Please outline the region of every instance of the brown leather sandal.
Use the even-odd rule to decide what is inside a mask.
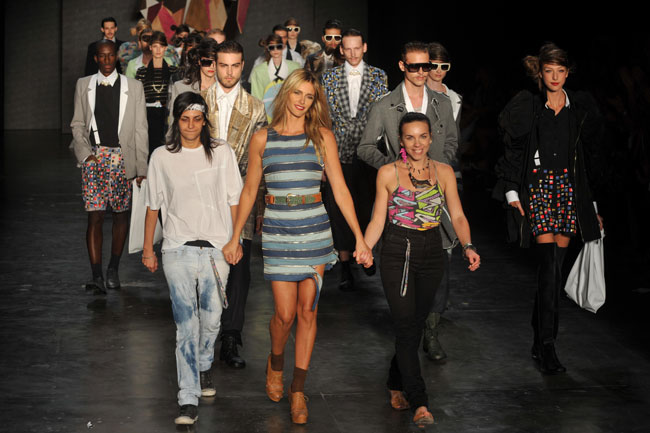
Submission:
[[[390,403],[392,408],[399,411],[408,409],[410,406],[404,395],[402,391],[389,390],[390,396]]]
[[[420,427],[425,425],[429,425],[434,423],[434,419],[432,414],[430,413],[426,407],[425,407],[424,411],[417,410],[414,416],[413,421],[416,425]]]

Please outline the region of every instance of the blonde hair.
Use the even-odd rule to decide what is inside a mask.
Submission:
[[[148,19],[144,18],[141,18],[141,19],[137,21],[136,25],[130,29],[130,32],[132,36],[139,36],[141,32],[145,29],[151,29],[151,23]]]
[[[297,69],[291,73],[283,83],[280,90],[273,102],[273,119],[269,127],[277,130],[277,127],[283,127],[286,121],[287,113],[287,108],[289,101],[289,95],[297,89],[302,84],[306,82],[311,83],[314,89],[314,100],[312,104],[305,114],[305,133],[307,137],[305,144],[305,148],[311,139],[315,149],[316,154],[321,162],[325,154],[324,140],[320,130],[321,127],[331,129],[331,121],[329,113],[329,108],[324,93],[319,81],[313,73],[304,69]]]

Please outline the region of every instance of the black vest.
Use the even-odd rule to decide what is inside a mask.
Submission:
[[[119,75],[113,86],[102,86],[98,80],[96,91],[96,96],[94,113],[100,140],[100,145],[108,147],[120,147],[118,133],[120,97],[120,79]],[[92,145],[95,145],[94,134],[91,134]]]

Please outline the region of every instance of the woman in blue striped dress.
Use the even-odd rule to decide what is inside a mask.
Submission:
[[[320,84],[313,74],[301,68],[287,77],[275,100],[271,125],[253,135],[249,148],[249,162],[245,185],[240,198],[239,207],[232,240],[224,247],[224,254],[228,252],[240,257],[239,236],[255,200],[263,174],[268,189],[262,234],[265,279],[270,280],[274,296],[275,312],[270,322],[271,352],[267,361],[266,393],[272,401],[279,402],[283,395],[283,379],[284,349],[293,323],[297,315],[297,326],[295,340],[295,364],[290,392],[291,414],[293,423],[304,424],[308,420],[304,392],[304,383],[315,339],[317,306],[324,269],[336,262],[329,220],[321,199],[320,184],[324,168],[332,186],[337,204],[356,237],[355,258],[366,267],[372,265],[372,255],[364,241],[354,209],[353,202],[341,171],[336,141],[332,133],[328,107]]]

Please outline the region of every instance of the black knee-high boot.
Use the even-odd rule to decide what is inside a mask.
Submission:
[[[557,325],[559,298],[559,291],[561,280],[560,266],[558,266],[558,252],[555,243],[544,243],[536,245],[539,266],[538,271],[538,287],[536,292],[535,301],[531,323],[533,327],[535,340],[533,345],[532,356],[538,362],[541,373],[554,374],[566,371],[557,358],[555,351],[554,343],[557,332]],[[561,253],[562,257],[565,251]]]

